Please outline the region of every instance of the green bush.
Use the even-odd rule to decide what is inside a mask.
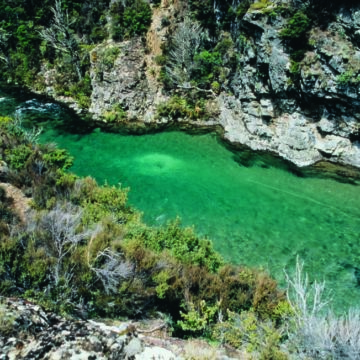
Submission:
[[[188,306],[189,310],[185,313],[180,311],[180,314],[183,319],[178,321],[177,323],[183,331],[186,331],[194,333],[202,333],[207,330],[210,325],[215,322],[215,318],[220,309],[218,305],[211,306],[207,305],[205,301],[201,300],[198,309],[191,302]]]
[[[159,104],[157,108],[157,117],[170,117],[174,119],[182,118],[199,119],[206,119],[209,115],[205,107],[205,100],[201,98],[197,100],[196,97],[190,99],[190,96],[186,97],[182,97],[175,95],[166,102]]]
[[[255,0],[250,6],[250,10],[261,10],[265,9],[271,5],[273,4],[273,2],[269,0]]]
[[[216,272],[223,262],[222,258],[214,251],[212,244],[209,240],[199,238],[195,234],[192,228],[181,228],[179,219],[173,221],[161,228],[150,231],[148,230],[143,234],[142,239],[145,246],[157,252],[160,252],[166,250],[176,259],[180,260],[185,263],[194,265],[203,266],[211,272]]]
[[[141,0],[134,0],[133,2],[129,3],[125,6],[120,2],[118,3],[113,3],[110,12],[112,16],[112,35],[113,39],[117,40],[121,40],[124,38],[129,38],[137,35],[141,35],[145,34],[149,27],[151,23],[152,15],[152,11],[150,6],[147,1]]]
[[[71,85],[70,86],[68,90],[64,92],[65,95],[73,97],[77,102],[80,108],[84,109],[88,109],[90,107],[91,101],[90,97],[92,92],[91,80],[90,75],[86,74],[83,79],[82,79],[78,82]]]
[[[90,225],[96,223],[107,217],[112,217],[116,223],[125,223],[128,217],[132,212],[131,208],[127,206],[127,197],[128,189],[123,189],[112,186],[105,185],[102,187],[95,185],[88,188],[88,183],[84,183],[80,200],[80,204],[84,207],[85,211],[83,219],[83,224]]]
[[[356,76],[356,75],[353,70],[348,70],[337,76],[336,80],[338,85],[340,86],[351,85],[355,85],[360,83],[360,74]]]
[[[259,359],[268,360],[272,359],[281,360],[287,359],[287,356],[280,350],[281,338],[280,331],[276,328],[274,323],[268,321],[264,322],[258,319],[256,314],[252,310],[242,312],[239,314],[229,311],[227,313],[227,320],[214,326],[212,335],[214,339],[230,345],[237,349],[243,349],[250,353],[254,354]]]
[[[120,104],[116,104],[118,105],[113,106],[112,110],[104,112],[102,115],[105,123],[118,123],[127,120],[127,113],[122,107]]]
[[[167,60],[166,56],[162,55],[157,55],[156,57],[155,55],[154,61],[157,65],[161,66],[165,65]]]
[[[208,88],[211,83],[216,80],[220,72],[220,69],[222,65],[222,55],[218,52],[210,52],[205,50],[195,55],[194,60],[195,64],[194,79],[200,86],[204,88]]]
[[[280,31],[280,35],[284,40],[295,41],[296,41],[304,36],[309,29],[311,24],[311,22],[309,18],[306,14],[301,11],[297,11],[288,21],[287,25],[284,29]]]
[[[111,69],[114,65],[114,63],[116,59],[119,55],[120,53],[120,49],[117,47],[112,46],[112,47],[106,47],[102,54],[102,61],[104,65],[107,69]]]
[[[48,166],[55,167],[63,171],[68,170],[73,164],[74,158],[69,154],[67,150],[61,149],[54,149],[49,152],[43,155],[43,159]]]
[[[6,149],[5,152],[6,157],[6,161],[10,167],[17,170],[21,169],[25,166],[26,162],[29,158],[32,153],[32,151],[30,147],[24,144],[23,144],[11,149]]]
[[[236,10],[236,16],[240,19],[242,19],[247,12],[251,5],[251,0],[244,0],[242,1],[241,1]]]

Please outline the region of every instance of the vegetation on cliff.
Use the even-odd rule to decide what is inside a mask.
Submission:
[[[295,84],[305,52],[312,49],[309,43],[309,30],[315,27],[323,27],[330,21],[335,10],[348,4],[339,1],[319,2],[293,0],[286,3],[266,0],[226,1],[218,2],[211,0],[202,1],[193,0],[173,3],[175,19],[164,18],[161,21],[161,26],[167,29],[165,40],[162,44],[162,54],[155,59],[162,67],[160,79],[169,93],[179,92],[187,103],[179,113],[173,107],[174,102],[169,102],[159,110],[159,116],[163,116],[164,109],[178,117],[187,116],[194,118],[207,118],[217,114],[209,108],[209,99],[223,91],[231,91],[229,84],[240,70],[242,53],[249,51],[249,29],[241,22],[246,13],[259,12],[268,17],[268,22],[273,23],[280,19],[285,19],[286,24],[280,34],[284,41],[292,59],[291,71]],[[54,1],[44,0],[36,2],[28,1],[10,1],[0,0],[0,67],[2,80],[23,84],[39,91],[44,91],[47,86],[52,86],[56,94],[74,97],[82,108],[88,108],[90,104],[89,98],[92,91],[90,75],[90,52],[96,45],[108,40],[121,41],[137,37],[144,37],[152,21],[153,12],[161,5],[160,1],[149,2],[144,0],[128,1],[76,1],[58,0]],[[350,83],[359,70],[349,65],[344,73],[339,73],[339,84]]]
[[[21,84],[40,91],[45,90],[44,73],[50,69],[55,69],[55,90],[58,95],[71,96],[77,100],[80,106],[85,108],[89,107],[89,97],[91,93],[91,85],[89,75],[90,56],[89,51],[96,44],[108,39],[121,40],[144,34],[150,24],[152,13],[149,3],[143,0],[110,2],[109,0],[101,1],[63,1],[59,0],[53,1],[45,0],[36,2],[30,1],[0,1],[0,64],[2,80]]]

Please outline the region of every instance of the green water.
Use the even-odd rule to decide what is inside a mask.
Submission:
[[[82,176],[91,175],[101,183],[119,184],[130,187],[129,202],[144,213],[143,218],[148,224],[160,225],[180,215],[183,225],[194,225],[196,232],[212,239],[216,247],[226,259],[236,263],[260,266],[266,269],[281,281],[284,268],[293,269],[297,254],[304,261],[312,279],[325,279],[334,299],[334,307],[341,308],[360,304],[360,288],[358,282],[360,263],[360,187],[327,179],[297,177],[289,172],[271,165],[244,167],[234,161],[234,154],[228,150],[211,134],[193,136],[179,132],[165,132],[152,135],[134,136],[104,133],[97,130],[86,135],[72,134],[54,128],[55,120],[42,136],[42,141],[55,142],[61,147],[67,148],[75,158],[73,172]],[[58,108],[51,111],[41,110],[42,117],[62,113]],[[9,101],[6,109],[4,104],[2,112],[9,111]],[[32,104],[32,117],[37,111]]]

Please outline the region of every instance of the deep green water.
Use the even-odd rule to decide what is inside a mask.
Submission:
[[[312,279],[326,280],[327,288],[331,289],[335,307],[339,309],[360,304],[360,204],[360,187],[327,179],[298,177],[283,169],[263,163],[249,167],[242,166],[234,161],[234,154],[226,148],[211,134],[193,136],[179,132],[165,132],[152,135],[135,136],[104,133],[98,129],[86,135],[72,134],[55,127],[60,123],[55,119],[64,112],[58,107],[29,102],[24,104],[6,99],[0,102],[0,113],[10,113],[16,104],[25,117],[32,118],[40,116],[42,121],[53,119],[49,127],[42,135],[42,141],[54,142],[70,151],[75,158],[74,172],[82,176],[91,175],[101,183],[119,184],[130,187],[129,202],[144,213],[144,219],[148,224],[160,225],[180,215],[183,225],[194,225],[197,232],[212,239],[217,249],[227,259],[236,263],[259,266],[268,270],[281,281],[284,268],[293,269],[297,254],[303,260]],[[36,107],[30,111],[23,110]]]

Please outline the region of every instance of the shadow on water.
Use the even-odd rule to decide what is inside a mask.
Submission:
[[[243,146],[235,146],[225,141],[220,140],[228,150],[232,152],[233,156],[233,160],[241,166],[249,168],[254,167],[260,167],[265,169],[276,168],[289,172],[297,177],[304,178],[332,179],[338,182],[355,185],[360,185],[360,170],[355,167],[331,163],[332,162],[321,161],[313,165],[301,168],[275,154],[263,151],[255,151]]]

